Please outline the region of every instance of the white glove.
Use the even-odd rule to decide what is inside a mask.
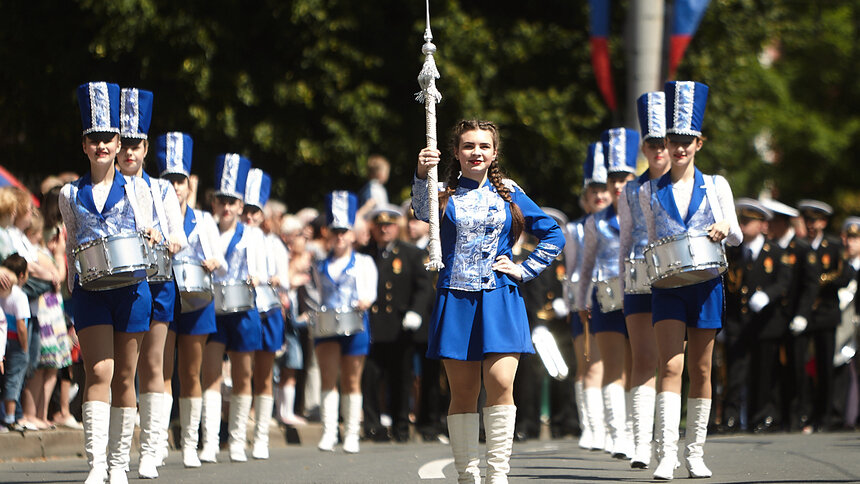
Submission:
[[[402,322],[402,329],[409,331],[414,331],[421,327],[422,321],[422,317],[417,313],[413,311],[407,311],[404,316]]]
[[[802,316],[798,315],[793,318],[789,325],[789,328],[793,335],[798,335],[804,331],[807,327],[808,323],[807,319]]]
[[[749,298],[749,307],[752,312],[757,313],[761,311],[765,307],[769,304],[770,300],[767,294],[762,291],[757,291]]]
[[[842,312],[853,302],[855,294],[856,288],[853,292],[850,285],[848,287],[844,287],[839,289],[838,291],[839,307]],[[853,283],[856,281],[850,281]]]
[[[562,298],[555,298],[552,303],[552,307],[555,313],[557,318],[565,318],[569,313],[569,307],[566,301]]]

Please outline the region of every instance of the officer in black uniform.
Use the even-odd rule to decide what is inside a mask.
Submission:
[[[781,299],[786,293],[789,283],[789,267],[783,263],[781,248],[765,240],[763,233],[772,213],[755,199],[739,198],[735,203],[743,238],[742,244],[736,247],[727,247],[726,254],[729,266],[726,278],[726,321],[725,328],[727,368],[727,377],[725,399],[723,405],[723,422],[728,430],[738,430],[741,414],[745,405],[754,425],[757,419],[763,419],[769,393],[765,393],[759,386],[771,387],[772,374],[768,372],[766,381],[759,381],[763,376],[757,371],[760,365],[767,366],[772,371],[776,363],[778,343],[769,343],[756,347],[756,342],[769,341],[770,327],[779,323],[774,321]]]
[[[365,437],[377,440],[389,440],[387,429],[381,424],[380,417],[383,410],[387,410],[392,419],[392,436],[396,441],[403,442],[409,439],[409,401],[412,388],[414,363],[414,333],[426,323],[433,292],[430,273],[424,269],[425,251],[399,239],[401,214],[398,207],[390,205],[376,207],[369,215],[371,222],[371,240],[366,250],[376,262],[379,275],[376,301],[370,310],[371,347],[365,366],[362,381]]]
[[[836,413],[833,406],[834,376],[833,360],[835,345],[835,329],[841,319],[841,312],[839,307],[838,290],[847,285],[854,275],[853,268],[843,260],[843,248],[839,238],[823,233],[834,210],[828,204],[815,200],[801,200],[798,204],[798,208],[802,215],[807,229],[807,240],[811,245],[814,256],[809,255],[809,263],[815,266],[815,273],[818,277],[818,292],[812,308],[812,315],[806,322],[794,320],[791,328],[796,334],[806,334],[814,346],[816,375],[813,396],[812,424],[814,429],[825,430],[841,427],[841,419]]]
[[[806,369],[806,358],[809,341],[806,335],[789,331],[790,327],[799,328],[795,320],[802,322],[808,321],[812,314],[812,307],[818,292],[818,279],[816,259],[809,243],[802,237],[798,235],[793,225],[800,213],[794,208],[775,200],[770,199],[761,201],[763,205],[773,212],[773,216],[768,225],[768,236],[770,240],[784,250],[783,261],[790,269],[790,282],[786,296],[782,298],[777,316],[783,335],[782,345],[786,356],[786,365],[780,379],[782,381],[780,399],[783,428],[790,431],[798,431],[808,424],[811,411],[810,392],[811,384]]]

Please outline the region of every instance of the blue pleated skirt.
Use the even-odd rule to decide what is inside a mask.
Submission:
[[[467,361],[482,361],[487,353],[534,353],[525,305],[517,286],[505,286],[497,289],[477,291],[464,291],[440,288],[437,292],[437,299],[430,322],[428,348],[426,357],[436,359],[451,359]]]

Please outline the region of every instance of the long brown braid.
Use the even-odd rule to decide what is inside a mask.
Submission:
[[[445,171],[446,190],[439,195],[440,201],[440,206],[444,212],[448,199],[456,190],[459,184],[460,164],[456,157],[462,134],[469,131],[479,130],[488,131],[492,134],[494,145],[496,149],[496,159],[491,162],[487,175],[488,179],[502,199],[509,203],[512,219],[511,228],[512,236],[511,240],[516,241],[522,233],[525,223],[523,214],[517,204],[512,201],[510,190],[503,182],[504,177],[499,167],[498,159],[501,154],[501,142],[498,129],[491,121],[473,120],[462,120],[454,126],[450,140],[449,148],[452,155],[446,162],[444,167]]]

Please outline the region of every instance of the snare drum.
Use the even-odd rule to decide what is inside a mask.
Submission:
[[[650,245],[645,249],[644,254],[648,265],[649,277],[653,287],[662,288],[674,288],[688,286],[716,278],[727,270],[727,261],[722,243],[712,241],[706,234],[700,235],[692,235],[688,232],[661,239]]]
[[[156,273],[156,265],[151,253],[149,244],[145,236],[140,233],[129,233],[109,236],[97,239],[81,245],[72,252],[81,287],[87,290],[98,291],[113,289],[135,284]]]
[[[599,304],[601,312],[606,313],[622,309],[623,305],[623,293],[621,289],[621,277],[614,277],[604,281],[595,280],[596,297]]]
[[[275,288],[274,288],[270,282],[266,284],[255,287],[256,299],[256,307],[261,314],[267,312],[272,309],[282,307],[280,300],[279,294]]]
[[[172,258],[167,248],[167,244],[160,244],[152,247],[152,254],[155,260],[157,271],[155,274],[146,279],[150,282],[167,282],[173,280],[172,263]]]
[[[625,262],[625,279],[624,294],[651,294],[651,284],[645,259],[627,259]]]
[[[221,315],[247,311],[255,308],[255,295],[254,290],[250,282],[244,281],[232,281],[230,282],[213,283],[213,289],[216,315]]]
[[[182,313],[186,313],[196,311],[205,307],[213,301],[213,294],[211,278],[210,274],[202,265],[190,262],[184,262],[176,261],[172,266],[172,271],[174,275],[180,296],[180,309]]]
[[[310,313],[311,315],[310,321],[312,334],[313,338],[320,338],[342,336],[349,336],[364,331],[364,313],[362,312],[350,309],[339,310],[329,309],[322,307],[320,311]]]

